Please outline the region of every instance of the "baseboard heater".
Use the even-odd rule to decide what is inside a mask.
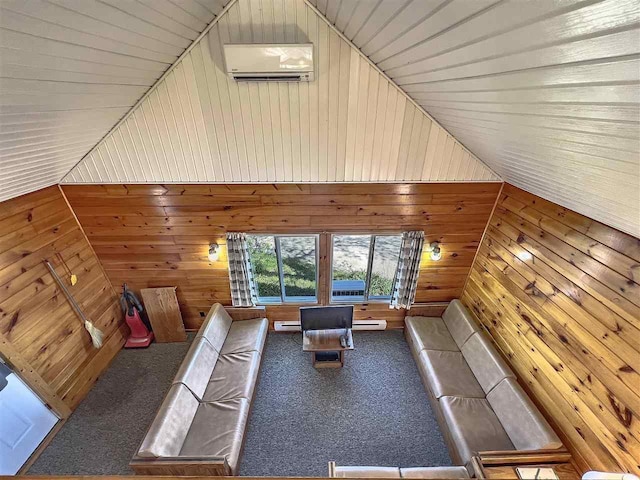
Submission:
[[[353,330],[385,330],[387,325],[387,320],[353,320]],[[300,322],[298,321],[274,321],[274,327],[275,331],[284,332],[290,331],[291,332],[297,332],[301,331]]]

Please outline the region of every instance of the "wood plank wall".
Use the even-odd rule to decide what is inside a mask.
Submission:
[[[442,242],[443,259],[436,263],[424,256],[416,302],[440,302],[459,297],[480,240],[501,185],[497,183],[437,184],[329,184],[179,185],[66,185],[62,187],[115,288],[126,282],[134,289],[158,286],[176,285],[183,315],[187,328],[198,328],[201,323],[200,311],[206,312],[213,302],[231,305],[225,248],[218,262],[210,263],[207,256],[209,242],[223,244],[225,231],[240,231],[261,233],[376,232],[398,232],[423,228],[429,241],[438,240]],[[357,318],[387,319],[402,327],[404,312],[390,311],[385,304],[372,304],[357,307]],[[297,307],[276,306],[266,309],[270,320],[297,320]],[[321,241],[321,265],[328,265],[327,241]],[[321,289],[323,275],[326,268],[321,268]]]
[[[490,222],[462,298],[510,362],[523,384],[557,427],[581,468],[640,473],[640,240],[506,184]]]
[[[0,203],[0,353],[61,417],[66,417],[75,408],[123,344],[127,328],[123,324],[118,300],[98,261],[59,188],[55,186]],[[42,261],[48,258],[62,278],[68,278],[55,253],[60,254],[69,267],[78,277],[78,284],[68,287],[89,319],[105,333],[105,343],[99,351],[93,347],[90,338]]]

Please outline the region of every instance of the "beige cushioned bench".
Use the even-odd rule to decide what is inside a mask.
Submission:
[[[246,427],[268,329],[268,320],[264,318],[237,321],[233,321],[222,305],[216,303],[211,309],[183,361],[168,393],[134,458],[130,464],[136,473],[149,474],[214,475],[236,475]]]
[[[457,479],[465,479],[470,478],[469,474],[466,468],[462,466],[422,467],[412,467],[408,468],[392,467],[360,466],[338,466],[333,462],[329,462],[329,477],[340,478],[400,478],[423,479],[446,479],[450,480]]]
[[[500,451],[516,452],[564,449],[561,441],[517,382],[513,373],[497,352],[488,338],[480,330],[460,301],[453,300],[441,317],[405,316],[405,335],[428,393],[433,408],[448,445],[453,462],[460,466],[448,467],[419,467],[409,468],[366,466],[337,466],[332,461],[329,465],[330,476],[346,478],[469,478],[471,457],[479,452]]]
[[[517,382],[514,375],[487,337],[480,330],[460,301],[454,299],[447,308],[442,317],[405,317],[405,334],[448,444],[454,462],[465,466],[474,454],[481,451],[524,451],[562,448],[562,443],[553,430]]]

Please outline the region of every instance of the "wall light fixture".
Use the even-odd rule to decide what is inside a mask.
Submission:
[[[219,247],[218,245],[214,243],[215,244],[210,244],[209,249],[208,255],[208,259],[212,262],[216,262],[218,260],[219,256]]]
[[[435,241],[428,244],[425,248],[425,249],[430,255],[431,260],[436,261],[440,260],[442,255],[441,256],[441,251],[439,242]]]
[[[437,244],[432,248],[431,253],[431,259],[434,261],[438,261],[442,258],[441,250],[438,243],[437,242],[433,242]]]

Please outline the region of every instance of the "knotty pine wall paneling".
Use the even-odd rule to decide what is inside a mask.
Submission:
[[[472,269],[462,299],[486,330],[511,364],[523,384],[557,427],[580,467],[608,471],[640,472],[640,240],[509,185],[505,185]]]
[[[58,187],[54,186],[0,203],[0,353],[35,391],[63,418],[68,416],[86,394],[100,374],[123,345],[127,329],[123,322],[118,300],[94,253]],[[105,335],[104,346],[98,350],[93,347],[89,336],[42,261],[48,258],[63,279],[69,278],[55,254],[59,252],[69,267],[79,277],[76,286],[66,285],[87,316]]]
[[[468,272],[500,188],[500,183],[457,183],[453,184],[228,184],[154,185],[66,185],[62,187],[68,199],[115,288],[126,282],[134,289],[175,285],[186,328],[198,328],[202,321],[200,312],[206,312],[214,302],[231,305],[225,247],[217,263],[210,263],[207,257],[209,242],[224,244],[226,231],[241,231],[259,233],[367,233],[424,230],[429,241],[442,241],[443,259],[436,263],[424,255],[416,302],[444,302],[460,297]],[[388,319],[394,326],[402,327],[404,312],[390,311],[388,305],[372,303],[356,307],[356,318]],[[272,320],[298,319],[296,306],[268,306],[267,315]],[[327,262],[327,246],[320,254],[321,260]]]

